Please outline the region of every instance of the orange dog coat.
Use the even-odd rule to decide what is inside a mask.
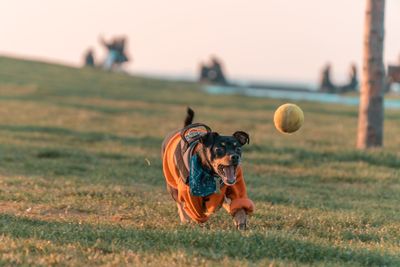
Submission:
[[[182,178],[179,170],[176,164],[174,156],[177,146],[180,145],[181,137],[179,132],[166,141],[164,152],[162,156],[163,166],[163,171],[167,184],[173,188],[178,190],[178,197],[177,201],[184,203],[184,210],[192,220],[201,223],[206,222],[215,211],[222,206],[232,215],[234,215],[238,209],[244,209],[247,214],[252,213],[254,209],[254,204],[247,196],[246,187],[241,167],[239,165],[236,174],[236,182],[233,186],[222,185],[219,192],[214,193],[206,197],[194,196],[190,194],[190,189],[189,185],[185,184]]]

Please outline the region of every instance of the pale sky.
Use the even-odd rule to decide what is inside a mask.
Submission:
[[[104,58],[104,50],[98,43],[99,34],[109,38],[115,35],[125,34],[128,38],[128,52],[135,60],[127,66],[130,71],[138,73],[177,75],[197,75],[198,62],[205,61],[213,54],[218,55],[224,61],[228,76],[232,78],[314,82],[318,81],[320,68],[327,62],[332,62],[334,79],[343,80],[347,75],[350,64],[354,62],[361,68],[365,0],[181,0],[0,0],[0,54],[12,55],[65,63],[77,66],[81,64],[83,52],[89,47],[93,47],[99,60]],[[386,0],[386,11],[385,62],[397,62],[400,55],[400,0]]]

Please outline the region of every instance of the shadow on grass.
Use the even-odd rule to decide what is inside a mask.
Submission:
[[[149,185],[160,185],[164,184],[161,171],[161,162],[158,157],[154,157],[142,155],[129,155],[125,154],[87,151],[82,149],[63,147],[41,147],[21,145],[12,145],[0,144],[0,171],[3,173],[11,173],[14,175],[40,176],[53,179],[69,177],[73,177],[93,183],[106,183],[129,184],[137,182],[145,183]],[[150,166],[148,162],[152,162]]]
[[[62,245],[73,243],[78,243],[80,247],[88,247],[95,248],[104,253],[111,253],[115,251],[127,250],[156,253],[183,250],[189,255],[203,257],[217,260],[226,257],[238,259],[244,259],[254,262],[265,258],[294,260],[306,263],[310,263],[322,261],[336,263],[351,263],[374,266],[393,265],[400,264],[400,260],[398,256],[365,250],[333,247],[326,245],[320,245],[292,238],[284,235],[251,233],[244,235],[237,232],[209,232],[205,230],[188,227],[170,231],[162,230],[122,228],[118,226],[96,226],[85,224],[50,222],[13,216],[5,214],[0,214],[0,233],[15,238],[33,238],[55,242]]]
[[[59,146],[51,147],[41,147],[18,145],[0,145],[0,168],[9,172],[21,174],[40,175],[47,177],[71,176],[99,182],[122,182],[122,183],[138,181],[151,185],[160,185],[164,183],[161,172],[161,162],[158,154],[151,153],[147,155],[142,154],[138,155],[134,154],[130,155],[117,153],[94,152],[90,152],[80,148],[64,147]],[[141,147],[151,151],[158,150],[163,139],[149,136],[139,137],[134,136],[130,137],[98,132],[81,132],[59,127],[46,127],[30,125],[0,125],[0,131],[7,131],[17,133],[41,133],[55,136],[63,138],[72,138],[79,142],[89,144],[100,142],[112,141],[127,146]]]
[[[375,166],[379,166],[400,169],[400,159],[396,155],[382,152],[378,153],[372,153],[364,151],[350,150],[345,150],[338,152],[320,152],[298,148],[286,147],[275,147],[254,145],[245,149],[250,152],[260,152],[279,155],[290,155],[292,158],[282,159],[268,159],[268,163],[273,163],[286,166],[291,166],[301,164],[308,164],[312,165],[323,162],[363,162]],[[265,160],[259,160],[255,159],[253,163],[265,163]]]

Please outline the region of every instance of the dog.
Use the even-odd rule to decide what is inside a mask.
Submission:
[[[183,224],[192,221],[199,223],[205,223],[212,214],[222,206],[233,216],[235,226],[240,230],[245,230],[248,226],[248,215],[254,212],[254,205],[247,195],[245,182],[241,165],[242,147],[250,142],[249,134],[242,131],[237,131],[230,136],[223,136],[211,130],[207,125],[199,123],[193,124],[194,111],[188,107],[183,129],[174,131],[166,136],[162,144],[161,154],[163,166],[163,173],[165,177],[167,188],[177,205],[180,219]]]

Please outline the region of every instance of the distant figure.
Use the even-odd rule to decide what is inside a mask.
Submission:
[[[332,82],[331,79],[331,65],[329,64],[327,64],[323,69],[322,71],[320,85],[320,89],[318,90],[325,92],[334,93],[335,91],[335,87]]]
[[[202,82],[207,82],[216,84],[227,85],[228,83],[225,77],[223,69],[222,64],[216,57],[212,57],[209,65],[201,63],[200,66],[200,75],[199,80]]]
[[[351,67],[349,83],[348,85],[350,90],[356,91],[359,85],[357,70],[357,68],[355,64],[352,64]]]
[[[101,36],[100,41],[103,46],[107,48],[108,52],[105,60],[103,63],[103,69],[108,70],[120,69],[123,63],[130,61],[125,53],[125,47],[126,39],[125,37],[115,38],[110,42],[106,42]]]
[[[126,38],[124,37],[120,37],[122,38],[114,39],[114,48],[117,52],[116,61],[117,64],[121,64],[125,62],[128,62],[128,58],[125,53],[125,46]]]
[[[324,92],[333,93],[344,93],[357,90],[359,82],[358,83],[357,70],[355,63],[351,65],[349,76],[349,80],[347,84],[341,85],[336,85],[332,82],[331,75],[331,65],[327,64],[325,68],[323,69],[321,77],[320,87],[320,91]]]
[[[205,63],[200,63],[200,79],[199,77],[200,82],[206,82],[208,81],[208,77],[209,67],[204,64]]]
[[[215,83],[226,84],[227,84],[227,82],[225,76],[223,72],[223,68],[221,62],[215,57],[214,56],[211,60],[212,63],[211,72],[208,72],[213,76],[211,77]]]
[[[88,49],[85,54],[84,57],[84,66],[89,67],[95,67],[95,63],[93,50],[92,49]]]
[[[352,91],[357,91],[359,82],[358,83],[357,70],[355,64],[352,64],[350,70],[349,76],[349,80],[347,84],[341,86],[337,86],[336,91],[336,93],[344,93]]]

